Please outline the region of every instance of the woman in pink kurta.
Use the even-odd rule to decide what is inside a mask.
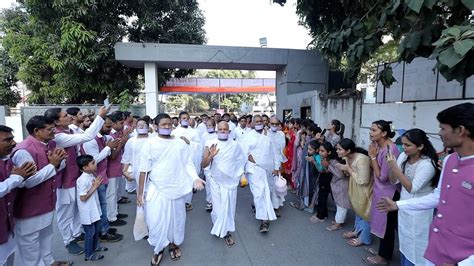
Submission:
[[[386,157],[388,151],[397,158],[400,153],[396,145],[390,140],[396,135],[391,122],[380,120],[373,122],[370,131],[370,138],[372,142],[369,148],[369,154],[371,161],[371,165],[373,169],[374,179],[372,203],[378,202],[384,197],[388,197],[395,200],[399,199],[400,195],[397,190],[398,186],[391,183],[389,178],[390,172]],[[395,238],[395,230],[397,227],[397,212],[392,212],[388,213],[380,211],[376,209],[376,204],[371,205],[370,219],[371,233],[380,238],[380,245],[378,251],[371,249],[368,250],[374,255],[364,259],[369,264],[386,264],[392,258],[393,254]]]

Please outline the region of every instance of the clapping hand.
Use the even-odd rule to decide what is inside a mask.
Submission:
[[[12,171],[11,169],[11,174],[13,174],[18,175],[23,177],[23,180],[25,180],[33,175],[37,172],[37,168],[35,163],[31,161],[29,161],[18,167],[13,167]]]
[[[92,187],[98,188],[100,186],[103,179],[102,176],[98,175],[100,176],[97,176],[94,180],[92,185],[94,186]]]
[[[64,149],[59,148],[55,148],[53,151],[48,153],[48,159],[49,163],[55,166],[55,168],[58,168],[62,160],[66,158],[67,156],[67,154]]]
[[[369,149],[368,151],[370,158],[374,158],[378,155],[379,149],[378,145],[374,142],[373,142],[369,145]]]

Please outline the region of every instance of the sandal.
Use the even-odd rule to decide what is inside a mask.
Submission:
[[[344,239],[348,239],[357,238],[358,236],[357,232],[353,231],[347,231],[349,232],[345,232],[342,236]]]
[[[236,242],[232,239],[232,235],[230,233],[228,234],[224,237],[224,240],[225,242],[228,247],[232,247],[235,243]]]
[[[185,203],[186,211],[191,211],[193,209],[193,205],[189,203]]]
[[[71,261],[56,261],[51,264],[53,266],[72,266],[73,264],[73,262]]]
[[[181,256],[181,252],[179,248],[179,246],[175,245],[170,245],[169,248],[169,253],[172,261],[174,261],[179,260]]]
[[[297,209],[298,210],[303,210],[297,205],[298,204],[294,202],[290,202],[290,206],[291,206]]]
[[[162,259],[164,250],[165,249],[161,250],[158,254],[154,254],[154,256],[152,258],[151,262],[151,266],[158,266],[160,263]],[[156,261],[155,259],[156,256]]]
[[[339,230],[343,228],[343,224],[333,223],[331,226],[326,228],[329,231],[335,231]]]
[[[88,262],[96,261],[100,260],[104,258],[104,256],[100,254],[95,253],[93,254],[88,258],[85,258],[85,261]]]
[[[378,252],[374,249],[370,247],[364,249],[369,253],[374,256],[378,256]]]
[[[314,215],[309,218],[310,222],[315,223],[320,223],[325,222],[325,219],[321,219],[316,216],[318,215]]]
[[[378,256],[374,256],[372,257],[367,257],[362,259],[366,264],[373,265],[386,265],[389,263],[382,258]]]
[[[358,238],[353,238],[348,240],[347,239],[346,243],[351,246],[354,247],[362,246],[363,245],[367,245],[365,244]]]

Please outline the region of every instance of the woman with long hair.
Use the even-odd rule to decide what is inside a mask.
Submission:
[[[285,132],[285,135],[287,142],[284,152],[285,155],[288,160],[283,164],[284,170],[290,185],[293,190],[296,189],[296,183],[292,176],[292,170],[291,172],[294,156],[295,145],[296,137],[296,132],[297,128],[295,126],[295,119],[291,118],[288,122],[287,127],[287,132]]]
[[[337,143],[343,138],[345,127],[345,125],[338,120],[334,119],[328,124],[327,131],[325,134],[325,140],[333,145],[333,147],[336,147]]]
[[[390,179],[392,183],[400,183],[402,187],[400,198],[402,200],[421,197],[431,193],[437,185],[440,177],[440,171],[437,166],[438,158],[436,151],[423,130],[417,128],[406,131],[401,138],[404,150],[397,159],[390,153],[386,159],[392,173]],[[401,254],[401,266],[409,266],[425,264],[426,260],[423,257],[425,251],[428,244],[429,229],[433,216],[433,209],[421,211],[414,211],[402,210],[398,211],[398,223],[399,247]]]
[[[386,264],[392,259],[395,240],[395,231],[397,227],[397,212],[386,213],[377,209],[375,204],[385,197],[395,200],[399,200],[400,194],[397,190],[397,185],[391,183],[389,177],[391,174],[390,168],[386,160],[387,155],[392,155],[397,159],[400,153],[397,147],[391,139],[396,135],[391,121],[379,120],[372,123],[370,130],[370,137],[371,143],[369,147],[369,156],[371,160],[371,165],[373,170],[374,182],[372,200],[370,219],[371,233],[380,238],[380,243],[378,251],[371,248],[366,249],[373,255],[363,259],[367,264]]]
[[[345,163],[337,165],[343,172],[349,176],[349,189],[348,193],[350,202],[355,213],[355,217],[354,230],[343,234],[343,238],[348,239],[346,243],[354,247],[365,245],[372,245],[372,239],[369,222],[373,184],[374,179],[371,175],[370,162],[367,151],[356,146],[352,139],[344,138],[336,146],[336,151],[339,157],[344,159]]]

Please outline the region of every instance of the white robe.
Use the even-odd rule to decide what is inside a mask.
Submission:
[[[202,151],[201,140],[196,130],[190,127],[185,128],[180,125],[172,131],[172,136],[179,137],[184,137],[190,141],[190,145],[192,150],[191,152],[192,158],[197,174],[199,174],[201,169],[200,166],[202,159]],[[186,203],[191,204],[192,200],[193,193],[191,191],[186,197]]]
[[[124,151],[121,162],[123,164],[129,164],[129,172],[131,168],[132,177],[136,180],[132,181],[133,182],[127,181],[127,188],[126,186],[127,191],[131,191],[135,190],[138,186],[140,170],[139,172],[139,155],[144,145],[148,140],[148,138],[139,138],[136,136],[127,141],[124,148]]]
[[[178,138],[168,139],[163,139],[159,137],[152,137],[143,147],[139,157],[139,171],[148,173],[149,182],[145,202],[146,223],[149,230],[149,236],[148,241],[154,248],[155,255],[172,242],[177,245],[182,243],[184,239],[185,223],[186,219],[185,202],[184,196],[192,192],[193,184],[194,180],[199,179],[192,161],[191,154],[191,147],[182,140]]]
[[[270,194],[271,189],[270,185],[275,182],[272,173],[273,170],[277,170],[279,166],[277,161],[273,155],[273,149],[271,139],[263,133],[259,133],[253,130],[247,134],[241,143],[245,156],[251,155],[256,163],[253,163],[247,160],[245,171],[249,180],[250,189],[253,195],[256,212],[256,219],[261,220],[276,220],[276,217]]]
[[[235,213],[237,194],[237,188],[239,184],[240,178],[244,172],[246,160],[245,156],[241,148],[237,142],[233,140],[222,141],[215,139],[211,139],[206,142],[205,146],[210,148],[213,144],[217,144],[218,153],[213,159],[210,165],[208,184],[209,182],[212,195],[213,209],[211,215],[213,226],[211,230],[211,234],[221,237],[225,237],[227,233],[235,231]]]
[[[284,154],[284,150],[286,143],[285,135],[282,131],[278,131],[274,132],[270,130],[267,135],[270,137],[272,143],[274,159],[280,166],[287,161],[287,159]],[[276,194],[274,184],[274,178],[269,181],[272,203],[275,209],[277,209],[282,206],[285,201],[285,197]]]
[[[203,152],[204,154],[205,145],[207,141],[212,140],[217,140],[217,134],[215,133],[209,133],[206,131],[201,137],[201,141],[203,148]],[[206,195],[206,202],[211,203],[212,203],[212,196],[211,192],[210,183],[208,182],[207,181],[205,185]],[[203,173],[206,179],[206,181],[209,180],[210,168],[209,166],[203,169]]]
[[[245,127],[243,130],[240,126],[240,125],[235,128],[234,132],[236,139],[239,143],[244,139],[245,135],[251,131],[251,128]]]

